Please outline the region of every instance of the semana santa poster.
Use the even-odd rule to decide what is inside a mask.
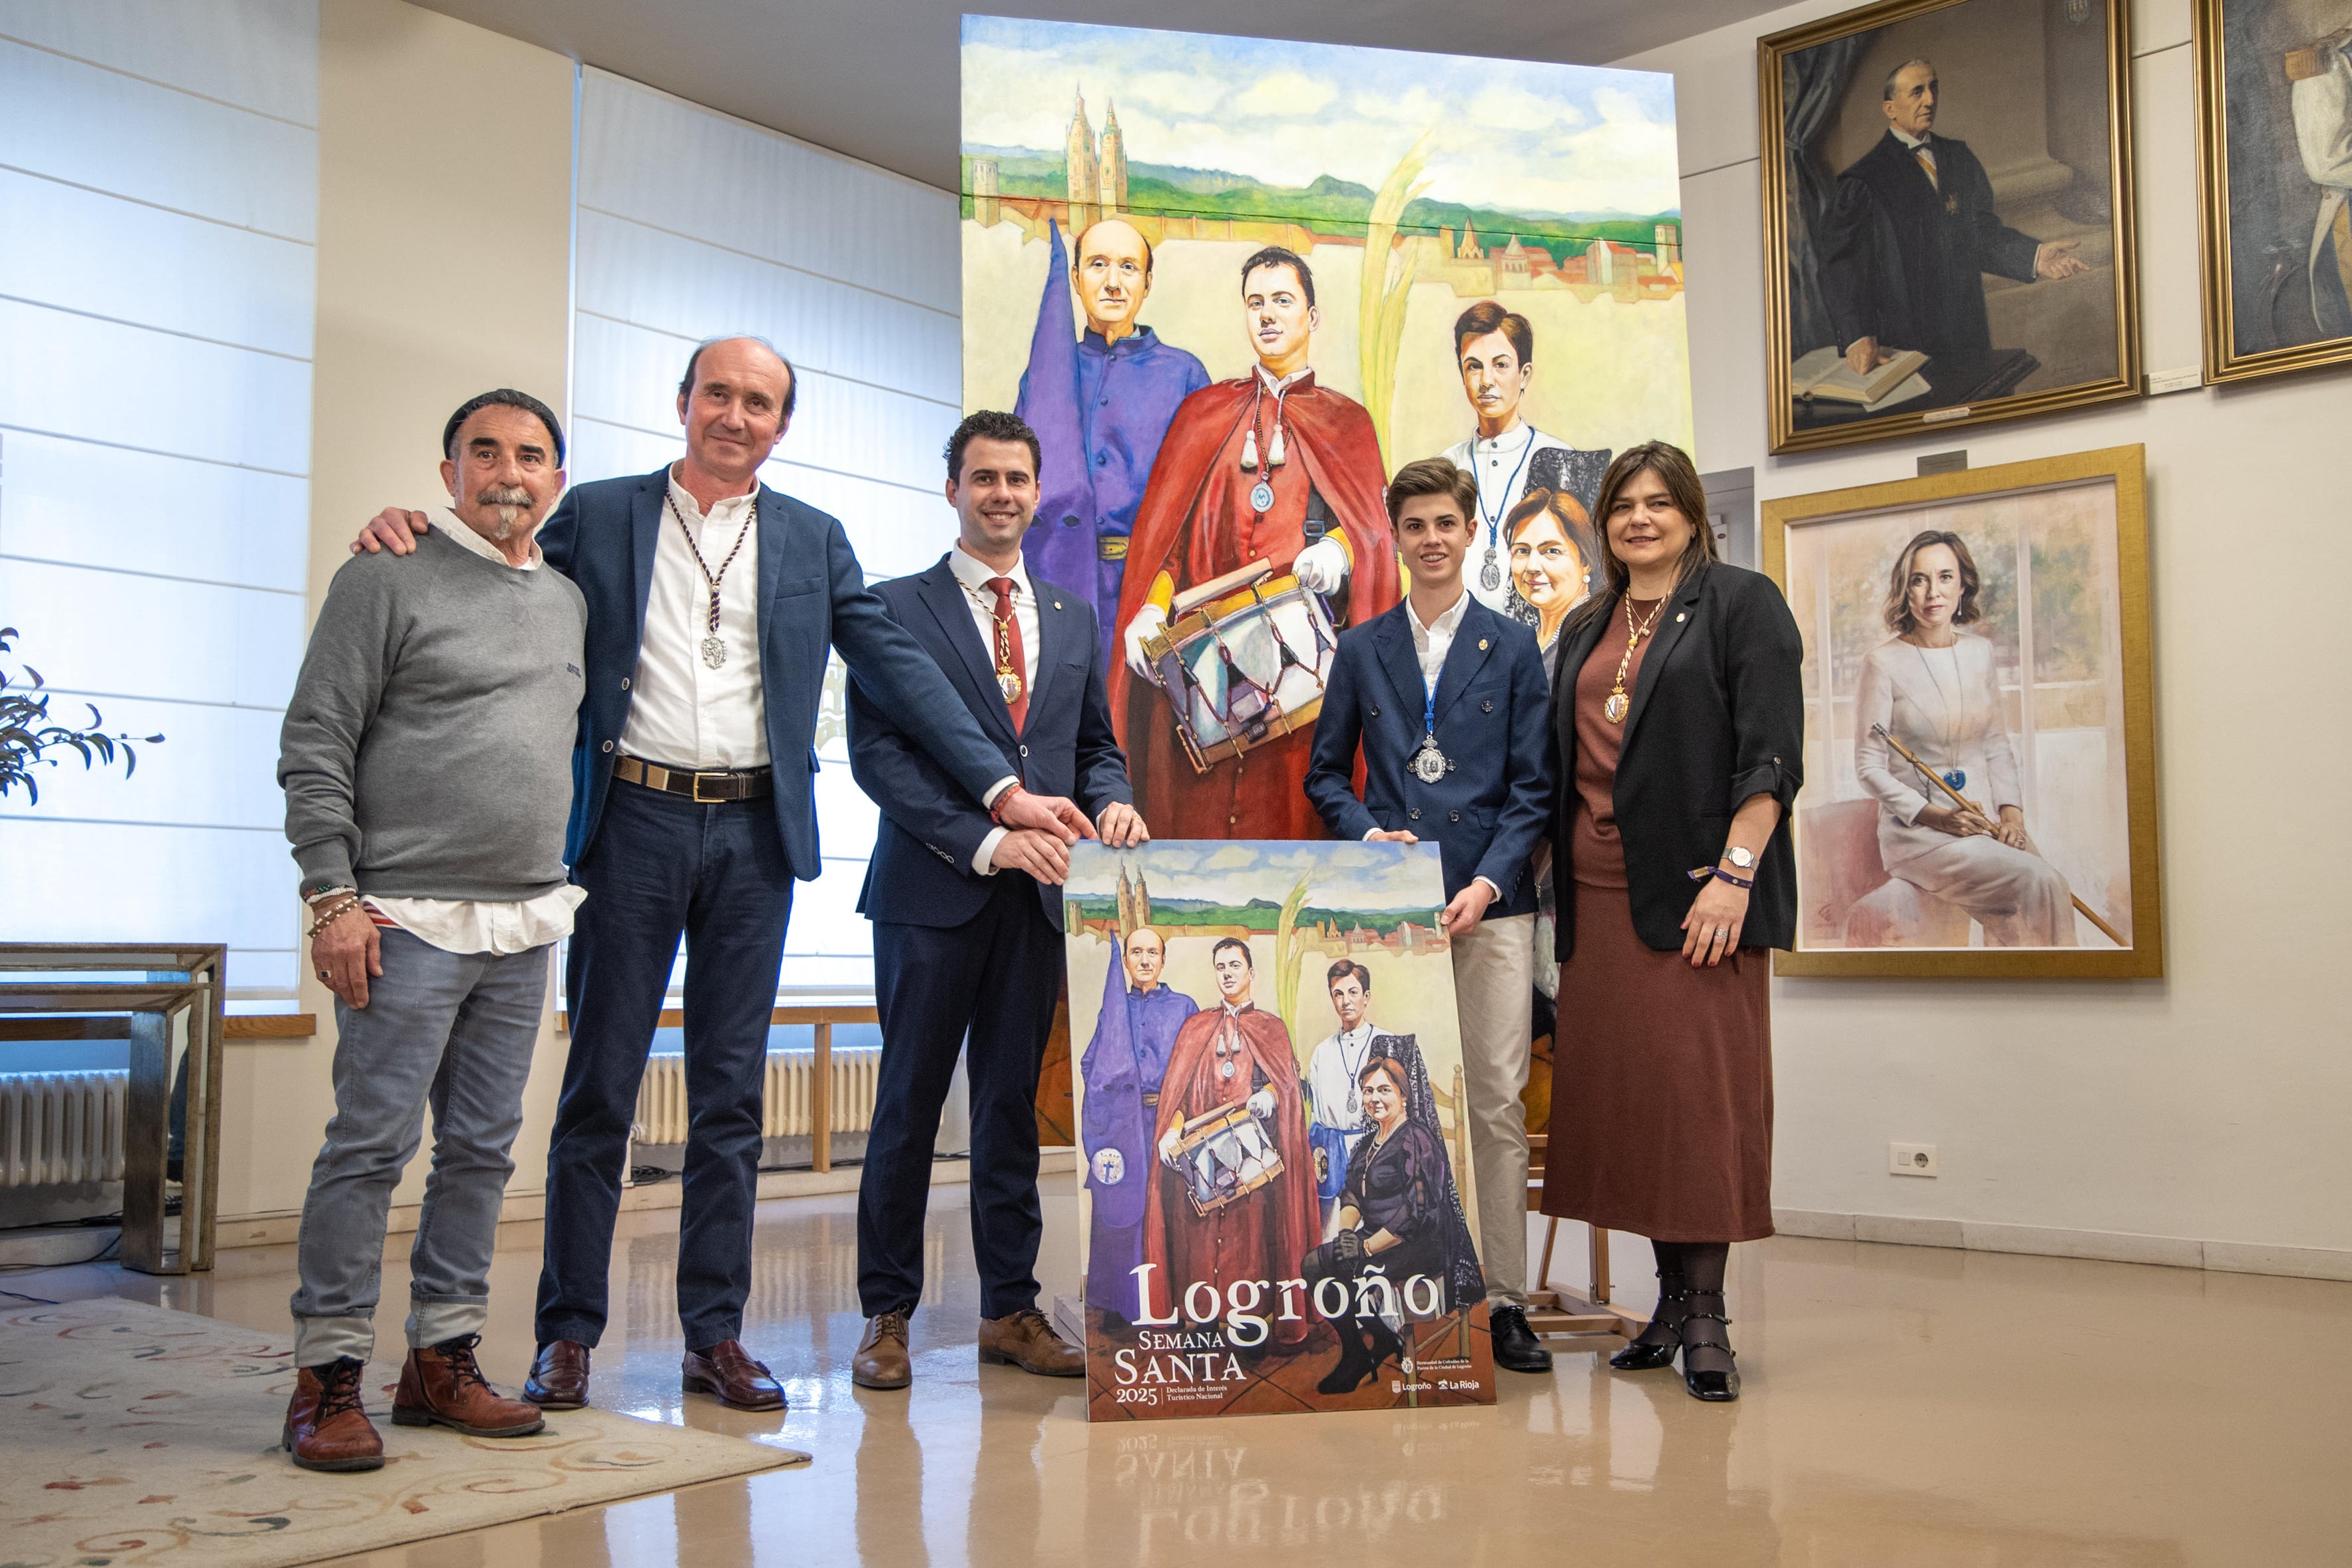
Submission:
[[[1080,1136],[1089,1418],[1109,1420],[1492,1403],[1495,1381],[1480,1268],[1450,950],[1435,919],[1443,894],[1436,845],[1236,841],[1158,841],[1127,852],[1085,843],[1071,855],[1066,937]]]

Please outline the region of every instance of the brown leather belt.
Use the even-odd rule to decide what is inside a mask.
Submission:
[[[733,771],[689,771],[675,769],[625,755],[616,758],[613,773],[621,780],[689,798],[698,803],[723,803],[766,798],[772,793],[772,769],[767,768]]]

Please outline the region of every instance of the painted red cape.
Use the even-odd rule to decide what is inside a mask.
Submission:
[[[1144,1228],[1146,1261],[1155,1265],[1147,1312],[1161,1319],[1179,1309],[1191,1285],[1205,1281],[1223,1296],[1228,1283],[1241,1280],[1268,1281],[1261,1303],[1263,1314],[1274,1318],[1281,1310],[1276,1281],[1300,1278],[1301,1260],[1320,1239],[1319,1214],[1295,1057],[1286,1030],[1277,1017],[1249,1006],[1235,1016],[1238,1037],[1246,1050],[1232,1080],[1220,1079],[1214,1044],[1225,1013],[1218,1007],[1196,1013],[1180,1028],[1161,1088],[1152,1140],[1221,1103],[1238,1103],[1253,1092],[1253,1062],[1277,1097],[1276,1113],[1268,1126],[1286,1166],[1284,1172],[1249,1196],[1203,1218],[1193,1213],[1181,1176],[1154,1160],[1155,1180],[1148,1192]],[[1273,1343],[1296,1345],[1305,1338],[1310,1317],[1296,1291],[1300,1314],[1291,1322],[1273,1323]]]
[[[1195,391],[1181,403],[1161,447],[1132,533],[1116,626],[1122,634],[1164,570],[1179,591],[1262,557],[1282,576],[1303,548],[1306,495],[1309,483],[1346,536],[1353,563],[1344,597],[1332,607],[1346,625],[1361,625],[1399,602],[1399,568],[1384,501],[1385,476],[1375,431],[1367,411],[1351,398],[1318,386],[1311,373],[1292,385],[1282,404],[1287,461],[1280,469],[1260,469],[1278,490],[1276,506],[1261,518],[1251,512],[1235,455],[1254,410],[1261,451],[1270,451],[1275,399],[1261,395],[1256,374]],[[1128,754],[1139,810],[1159,838],[1320,839],[1328,834],[1303,790],[1312,731],[1295,732],[1196,775],[1175,735],[1172,714],[1157,685],[1135,676],[1122,656],[1112,664],[1109,696],[1115,728]]]

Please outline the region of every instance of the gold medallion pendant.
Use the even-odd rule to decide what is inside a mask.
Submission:
[[[1613,723],[1623,723],[1630,707],[1629,696],[1621,685],[1612,691],[1604,702],[1603,714],[1608,721]]]
[[[1000,669],[997,674],[997,683],[1004,701],[1009,704],[1019,700],[1023,688],[1022,677],[1016,673],[1009,669]]]

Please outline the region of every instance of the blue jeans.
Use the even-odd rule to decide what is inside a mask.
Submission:
[[[596,1345],[608,1317],[607,1278],[625,1155],[639,1086],[681,936],[688,945],[683,1030],[689,1113],[677,1275],[677,1309],[688,1348],[700,1350],[739,1336],[749,1288],[768,1038],[791,903],[793,878],[770,799],[711,805],[615,779],[594,838],[572,873],[588,893],[570,943],[566,982],[572,1038],[549,1156],[544,1259],[536,1318],[536,1339]]]
[[[337,1104],[306,1196],[298,1249],[299,1285],[290,1302],[297,1327],[295,1362],[302,1367],[372,1354],[390,1197],[421,1143],[425,1111],[430,1105],[436,1131],[433,1158],[411,1256],[411,1311],[405,1329],[411,1348],[479,1332],[487,1319],[488,1279],[504,1189],[513,1167],[509,1150],[522,1124],[521,1101],[545,1002],[548,947],[506,956],[447,953],[403,930],[381,932],[382,977],[373,979],[365,1009],[337,1003],[338,1041],[332,1068]]]

